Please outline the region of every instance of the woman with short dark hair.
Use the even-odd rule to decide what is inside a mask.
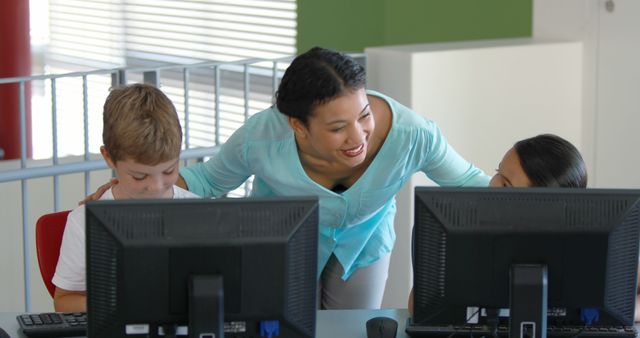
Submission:
[[[438,184],[450,186],[487,186],[489,177],[465,160],[449,145],[435,123],[423,117],[389,97],[365,88],[366,76],[364,67],[346,54],[323,48],[315,47],[295,58],[285,72],[276,95],[276,105],[254,115],[223,144],[220,151],[207,162],[184,168],[181,173],[189,190],[199,195],[218,197],[239,186],[254,174],[252,196],[275,196],[314,195],[320,198],[320,232],[318,265],[320,281],[320,308],[380,308],[388,273],[390,254],[394,245],[395,194],[414,173],[421,171]]]
[[[346,54],[323,48],[315,47],[295,58],[285,72],[277,91],[276,105],[255,114],[228,139],[210,160],[183,168],[179,185],[201,196],[220,197],[244,183],[249,177],[254,176],[251,195],[263,197],[312,195],[319,197],[319,241],[318,264],[320,308],[327,309],[349,308],[380,308],[388,273],[390,254],[395,243],[394,220],[396,210],[394,196],[414,173],[422,171],[436,183],[449,186],[487,186],[489,177],[465,160],[449,145],[437,125],[382,93],[365,90],[366,78],[364,67]]]

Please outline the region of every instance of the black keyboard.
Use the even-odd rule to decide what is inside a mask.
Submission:
[[[451,338],[460,337],[473,337],[492,336],[493,332],[491,327],[484,325],[437,326],[431,326],[413,325],[409,320],[407,321],[406,332],[412,337],[447,337]],[[635,338],[637,335],[637,331],[634,326],[591,326],[587,327],[583,326],[547,326],[547,337],[572,337],[576,336],[583,337],[612,337]],[[508,337],[508,326],[499,325],[496,332],[499,337]]]
[[[62,313],[53,312],[49,313],[30,313],[19,315],[17,317],[18,322],[21,327],[24,334],[30,337],[63,337],[86,336],[87,328],[87,317],[86,313]]]

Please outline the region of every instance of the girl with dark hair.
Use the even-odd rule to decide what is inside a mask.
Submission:
[[[532,187],[587,188],[587,175],[586,166],[581,155],[575,146],[568,141],[558,136],[551,134],[543,134],[516,142],[514,146],[507,151],[499,165],[495,175],[490,179],[489,187],[515,187],[519,188]],[[409,313],[413,314],[413,291],[411,289],[408,304]]]
[[[569,142],[555,135],[544,134],[517,142],[505,155],[496,174],[491,181],[491,186],[518,186],[587,188],[587,174],[585,164],[578,150]],[[635,321],[640,322],[640,274],[638,280],[638,292],[636,299]]]
[[[587,188],[587,173],[585,164],[578,150],[568,141],[558,136],[550,134],[544,134],[519,141],[505,154],[494,177],[490,180],[490,186],[499,187],[503,186],[530,187],[552,187]]]
[[[365,90],[365,69],[349,56],[332,50],[316,47],[296,57],[285,72],[277,92],[275,105],[254,115],[228,139],[211,159],[182,169],[179,185],[198,195],[220,197],[244,183],[250,176],[254,176],[252,197],[315,195],[319,198],[319,241],[318,264],[320,309],[351,308],[380,308],[388,273],[390,254],[395,242],[394,219],[396,210],[394,196],[414,173],[421,171],[438,184],[452,186],[487,186],[489,177],[465,160],[449,145],[434,122],[426,119],[389,97],[377,92]]]

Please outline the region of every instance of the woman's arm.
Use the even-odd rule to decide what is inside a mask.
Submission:
[[[246,139],[250,128],[246,123],[234,132],[231,136],[220,148],[219,152],[214,155],[207,161],[203,163],[197,163],[180,169],[180,177],[178,180],[177,185],[189,190],[191,192],[204,197],[218,197],[225,194],[241,185],[253,174],[246,158],[246,154],[248,145]]]
[[[78,205],[82,205],[85,204],[90,201],[99,200],[100,198],[105,192],[118,183],[118,179],[114,178],[113,177],[110,181],[99,187],[97,189],[94,193],[88,196],[84,199],[82,201],[78,202]]]
[[[490,179],[483,171],[472,164],[465,159],[449,144],[439,128],[433,121],[427,121],[426,129],[422,132],[422,140],[418,139],[422,146],[422,156],[424,156],[423,172],[432,180],[442,186],[488,186]]]

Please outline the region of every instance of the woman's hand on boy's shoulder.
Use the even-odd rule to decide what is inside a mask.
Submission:
[[[78,203],[78,205],[82,205],[87,203],[87,202],[96,200],[100,199],[101,196],[113,186],[117,184],[118,183],[118,179],[113,177],[110,181],[103,185],[97,188],[97,190],[92,194],[88,196],[84,199]]]

